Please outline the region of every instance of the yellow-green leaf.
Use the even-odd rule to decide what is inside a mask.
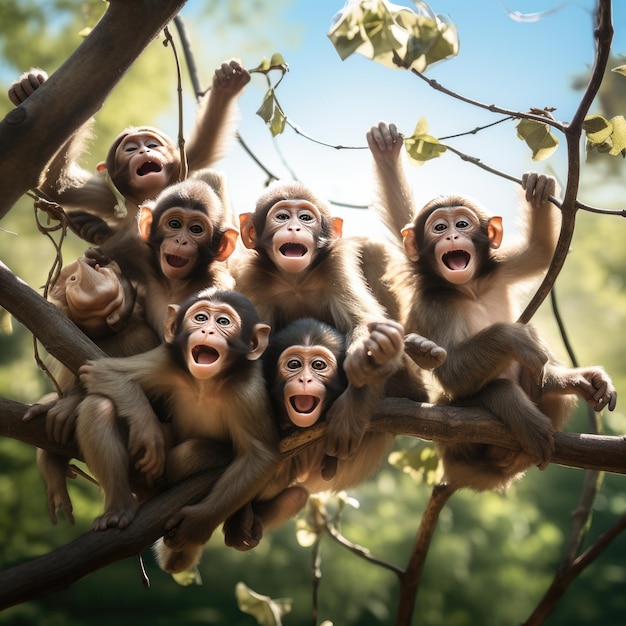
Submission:
[[[446,147],[441,144],[436,138],[428,134],[428,122],[423,116],[418,122],[412,136],[405,138],[404,145],[410,159],[416,164],[420,165],[427,161],[438,157],[446,151]]]
[[[626,65],[622,65],[615,68],[611,68],[613,69],[611,71],[615,72],[624,76],[626,76]]]
[[[199,571],[197,567],[194,566],[190,568],[178,573],[172,574],[172,578],[173,578],[175,582],[182,586],[188,586],[193,584],[200,585],[202,584],[202,580]]]
[[[255,592],[249,588],[242,582],[238,582],[236,586],[236,597],[239,609],[244,613],[252,615],[260,626],[282,626],[282,616],[290,612],[292,607],[292,600],[288,598],[281,598],[275,599]]]
[[[260,116],[266,124],[270,124],[271,121],[274,114],[275,102],[275,98],[274,91],[271,87],[266,93],[260,108],[257,110],[256,114]]]
[[[604,143],[610,136],[613,130],[611,122],[610,122],[601,115],[589,115],[583,122],[583,129],[586,133],[587,141],[593,145],[598,145]]]
[[[612,128],[611,139],[612,147],[608,154],[615,156],[621,154],[623,155],[626,148],[626,121],[624,116],[617,116],[611,119]]]
[[[558,138],[551,132],[548,125],[532,120],[522,119],[517,127],[517,134],[519,138],[525,141],[532,151],[532,160],[537,161],[542,160],[547,158],[558,148],[559,142]]]
[[[388,459],[390,464],[405,473],[409,474],[413,480],[419,483],[425,483],[431,485],[439,483],[442,477],[442,470],[439,462],[439,458],[433,443],[419,442],[409,450],[395,451],[390,454]]]

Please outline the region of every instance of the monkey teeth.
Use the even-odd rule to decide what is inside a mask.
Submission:
[[[158,173],[162,171],[162,167],[159,163],[152,161],[147,161],[138,168],[136,173],[140,176],[143,176],[150,173]]]
[[[307,249],[304,245],[296,243],[285,243],[280,248],[280,253],[286,257],[302,257],[307,253]]]
[[[192,355],[195,362],[200,365],[210,365],[216,362],[219,358],[219,353],[213,348],[209,346],[203,345],[195,345],[192,350]]]
[[[470,259],[470,254],[463,250],[453,250],[455,251],[448,252],[443,255],[442,260],[445,266],[452,270],[463,270],[469,265]]]
[[[310,413],[314,411],[318,405],[320,401],[318,397],[309,395],[298,395],[290,397],[289,399],[292,406],[297,412],[302,414],[306,414]]]

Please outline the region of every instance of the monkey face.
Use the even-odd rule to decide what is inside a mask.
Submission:
[[[183,207],[175,207],[165,210],[159,220],[159,229],[163,237],[159,249],[159,262],[162,273],[169,279],[176,279],[181,280],[190,277],[198,262],[200,247],[210,245],[212,233],[212,227],[208,217],[199,211],[189,210]]]
[[[172,147],[165,143],[163,137],[147,131],[138,133],[131,133],[121,142],[116,151],[115,157],[116,163],[116,171],[126,172],[129,188],[137,196],[141,195],[145,198],[153,198],[169,184],[169,173],[168,164],[172,163],[174,158]]]
[[[271,238],[270,248],[268,252],[275,265],[280,269],[289,273],[299,273],[308,268],[315,258],[321,227],[321,213],[314,204],[304,200],[282,200],[275,204],[267,213],[265,231]]]
[[[121,271],[117,263],[111,262],[106,265],[92,264],[82,257],[64,267],[54,288],[51,292],[51,298],[82,331],[93,339],[99,339],[113,333],[116,325],[124,318],[127,312],[125,293],[121,280]]]
[[[332,352],[323,346],[319,345],[307,346],[295,345],[289,347],[282,352],[277,363],[277,377],[284,382],[283,397],[286,414],[292,423],[300,427],[308,427],[316,423],[324,413],[328,385],[338,376],[338,363]]]
[[[212,378],[225,371],[231,362],[231,349],[229,343],[234,342],[241,334],[242,322],[241,318],[235,309],[226,303],[215,303],[205,300],[199,300],[188,309],[184,321],[184,328],[188,335],[185,358],[188,370],[195,378],[200,379]]]
[[[481,228],[478,216],[468,208],[463,206],[437,208],[427,219],[424,226],[424,240],[434,244],[435,266],[440,275],[451,284],[461,285],[467,283],[475,276],[477,265],[475,240]]]

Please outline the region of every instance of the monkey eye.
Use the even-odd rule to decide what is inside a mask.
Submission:
[[[145,145],[149,148],[151,149],[155,149],[160,147],[163,145],[162,144],[155,140],[149,142],[148,143],[147,141]]]
[[[456,227],[459,229],[465,229],[469,227],[470,227],[470,223],[466,220],[458,220],[460,221],[456,222]]]
[[[291,360],[290,358],[286,365],[289,370],[296,370],[301,368],[302,367],[302,363],[299,359],[293,358]]]
[[[194,314],[194,320],[200,323],[202,323],[206,322],[209,318],[209,316],[205,313],[201,312]]]
[[[193,224],[189,227],[189,231],[193,234],[197,235],[201,235],[204,231],[204,227],[200,224]]]
[[[310,212],[306,211],[304,211],[298,214],[298,216],[299,220],[305,222],[310,222],[315,220],[315,216]]]
[[[290,213],[286,211],[280,211],[282,212],[277,212],[274,217],[277,221],[288,221],[291,217]]]
[[[182,226],[182,222],[181,220],[176,218],[171,218],[173,219],[168,220],[167,225],[172,229],[180,229]]]
[[[327,363],[322,359],[314,359],[311,364],[312,369],[313,369],[317,371],[322,371],[328,367]]]
[[[433,230],[436,232],[445,232],[443,231],[447,230],[447,226],[445,223],[439,222],[441,223],[438,223],[433,226]]]
[[[132,141],[130,141],[125,144],[123,148],[124,152],[132,152],[138,149],[138,144]]]
[[[221,315],[216,318],[216,321],[217,325],[225,327],[231,326],[233,322],[232,321],[228,316],[224,315]]]

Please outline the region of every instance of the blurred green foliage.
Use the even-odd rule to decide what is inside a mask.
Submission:
[[[549,584],[559,562],[584,474],[578,470],[550,466],[544,473],[533,469],[508,495],[457,493],[444,509],[429,553],[417,603],[420,623],[435,626],[512,625],[527,617]],[[293,599],[293,611],[282,618],[285,625],[311,623],[311,550],[297,546],[294,522],[267,535],[259,547],[245,554],[225,548],[219,531],[209,543],[200,567],[203,585],[182,588],[157,568],[149,550],[144,555],[152,587],[142,587],[137,560],[129,559],[98,571],[62,592],[0,612],[0,625],[75,626],[112,626],[121,622],[144,626],[211,624],[251,626],[255,620],[236,609],[235,586],[239,580],[261,594]],[[626,387],[626,363],[621,340],[626,311],[626,250],[616,218],[580,213],[571,253],[557,284],[558,301],[580,364],[601,363],[611,374],[621,394]],[[77,523],[73,528],[63,518],[53,527],[47,517],[43,485],[34,462],[35,450],[13,440],[0,440],[0,568],[5,568],[61,546],[89,528],[102,503],[96,488],[81,478],[69,482]],[[353,492],[362,506],[344,512],[342,532],[353,542],[368,547],[372,553],[402,567],[407,560],[430,489],[393,467],[387,466],[374,478]],[[102,7],[101,0],[54,0],[44,3],[33,0],[5,0],[0,5],[1,60],[18,74],[31,65],[32,48],[38,45],[38,63],[53,71],[79,43],[79,30],[90,25]],[[319,617],[341,625],[368,626],[393,623],[398,589],[393,574],[365,562],[323,538]],[[94,165],[114,134],[129,123],[158,122],[175,97],[172,55],[157,41],[129,72],[98,115],[97,146],[87,161]],[[621,624],[626,606],[626,540],[622,535],[570,588],[546,623],[553,625]],[[35,229],[31,200],[23,198],[0,224],[1,259],[33,287],[40,288],[45,282],[55,250]],[[32,338],[16,321],[7,333],[7,316],[0,318],[0,396],[31,403],[50,387],[33,362]],[[623,200],[624,171],[596,157],[580,189],[585,201],[616,206]],[[626,512],[623,477],[608,475],[596,503],[587,545]],[[564,354],[548,305],[543,306],[536,322],[560,354]],[[241,10],[242,3],[229,3],[241,29],[251,26],[245,15],[256,18],[270,3],[256,2],[253,14]],[[626,433],[626,420],[620,408],[614,415],[606,416],[605,428],[608,433]],[[69,260],[80,254],[85,246],[70,234],[63,250]],[[206,9],[215,12],[216,25],[227,23],[226,3],[211,2]],[[396,449],[407,455],[420,442],[398,437]],[[587,418],[581,409],[569,426],[573,430],[585,430]],[[0,116],[11,106],[0,97]]]

